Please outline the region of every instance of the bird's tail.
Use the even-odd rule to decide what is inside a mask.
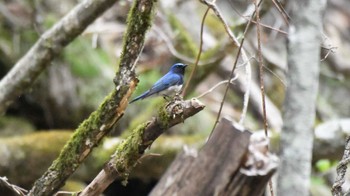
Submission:
[[[148,90],[139,96],[130,101],[129,104],[130,104],[141,99],[143,99],[149,96],[149,90]]]

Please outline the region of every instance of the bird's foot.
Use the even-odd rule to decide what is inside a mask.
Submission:
[[[168,102],[166,106],[166,107],[175,103],[183,101],[183,97],[180,95],[182,94],[176,93],[174,97],[171,97],[167,95],[163,95],[163,98]]]
[[[168,110],[174,115],[171,117],[175,118],[180,115],[182,116],[179,117],[183,120],[181,121],[184,122],[183,113],[183,97],[179,94],[177,92],[173,98],[173,99],[166,104],[166,108],[168,108]]]
[[[183,98],[181,94],[180,93],[176,93],[173,99],[175,101],[183,101]]]

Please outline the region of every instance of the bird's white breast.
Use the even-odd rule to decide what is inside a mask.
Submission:
[[[180,92],[182,88],[182,85],[174,85],[176,86],[172,86],[165,90],[159,93],[162,95],[170,96],[174,96],[175,94]]]

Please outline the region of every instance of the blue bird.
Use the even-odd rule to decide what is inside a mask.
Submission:
[[[165,75],[161,78],[148,90],[139,96],[133,99],[133,100],[129,102],[132,103],[138,100],[143,99],[144,99],[153,95],[160,95],[164,97],[168,97],[172,96],[181,91],[183,83],[183,79],[185,71],[185,69],[187,65],[185,64],[179,63],[175,63]]]

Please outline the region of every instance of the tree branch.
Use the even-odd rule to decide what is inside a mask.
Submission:
[[[88,186],[82,191],[81,196],[91,196],[100,194],[118,177],[122,177],[127,178],[139,159],[141,158],[147,148],[164,132],[169,128],[184,121],[185,119],[191,117],[206,107],[202,103],[195,99],[185,101],[181,101],[177,100],[161,108],[156,117],[152,120],[145,123],[134,129],[131,135],[122,143],[118,146],[110,161],[106,164],[104,168]]]
[[[40,179],[36,181],[29,194],[37,196],[44,195],[51,195],[61,187],[69,176],[74,172],[90,153],[94,147],[98,145],[102,138],[110,131],[112,126],[121,118],[128,104],[128,100],[135,88],[138,81],[133,70],[133,68],[143,47],[146,32],[151,25],[152,11],[155,5],[155,0],[136,0],[129,13],[127,30],[125,36],[122,53],[119,65],[119,69],[114,81],[116,88],[109,96],[108,95],[98,109],[90,115],[91,116],[79,126],[70,140],[65,146],[58,157]],[[86,13],[79,13],[83,15]]]
[[[345,181],[344,177],[347,170],[347,165],[349,164],[350,160],[350,137],[348,137],[345,144],[345,148],[344,153],[342,159],[338,164],[337,169],[337,176],[335,181],[333,185],[331,190],[333,196],[339,196],[344,195],[344,194],[342,190],[342,185],[343,185]]]
[[[50,65],[51,60],[61,52],[63,48],[67,45],[83,32],[87,26],[93,22],[100,15],[114,4],[117,0],[85,0],[68,13],[67,15],[58,22],[50,29],[42,35],[38,41],[32,47],[14,66],[10,71],[0,82],[0,114],[3,114],[11,103],[26,90],[29,88],[34,81],[45,68]]]

